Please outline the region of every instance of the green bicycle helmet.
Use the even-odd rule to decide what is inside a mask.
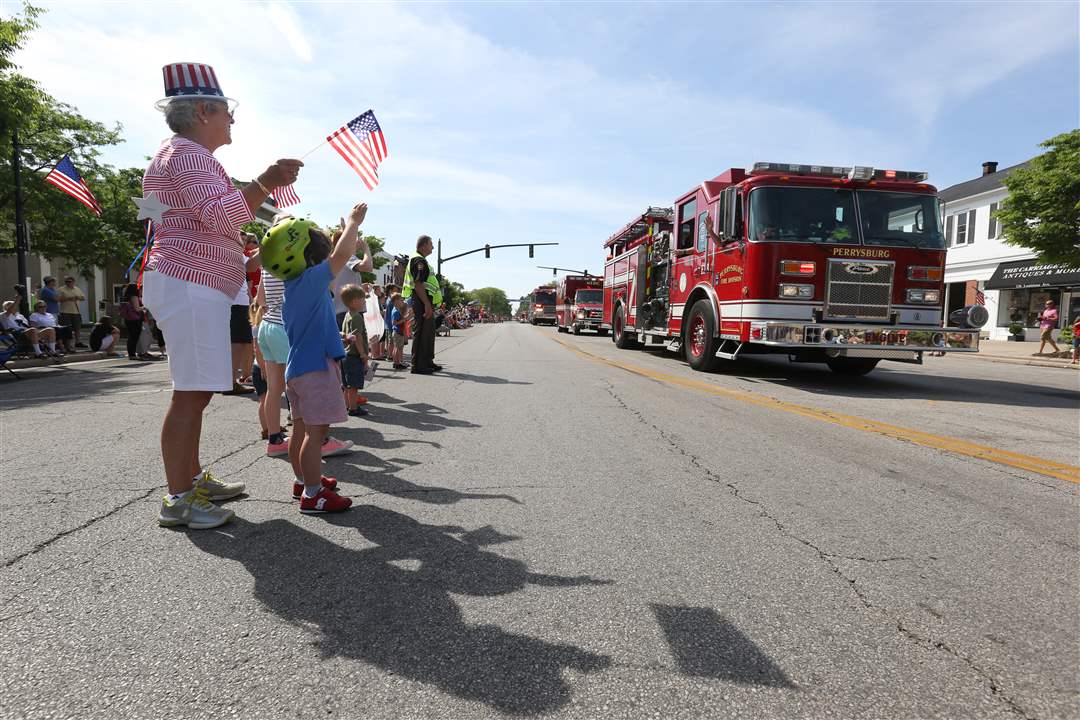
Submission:
[[[272,275],[282,280],[289,280],[299,276],[307,268],[306,251],[311,241],[311,230],[319,227],[311,220],[291,218],[282,219],[271,227],[260,243],[260,254],[262,267]]]

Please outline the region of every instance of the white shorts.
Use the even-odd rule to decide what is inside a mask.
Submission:
[[[110,334],[103,337],[101,341],[100,351],[107,351],[113,345],[114,341],[114,336]]]
[[[143,302],[153,315],[168,344],[168,361],[174,391],[224,391],[233,389],[230,329],[230,309],[232,298],[212,288],[164,275],[157,271],[146,273],[144,277]]]

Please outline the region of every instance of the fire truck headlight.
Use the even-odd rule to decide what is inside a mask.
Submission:
[[[814,286],[807,284],[780,284],[780,297],[785,298],[812,299],[814,294]]]
[[[907,292],[907,300],[909,303],[928,304],[937,304],[940,300],[940,291],[935,289],[934,290],[918,289],[909,289]]]
[[[579,319],[583,319],[587,316],[586,315],[585,311],[581,310],[577,311],[576,316]]]

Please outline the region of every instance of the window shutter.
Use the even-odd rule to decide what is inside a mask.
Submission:
[[[989,239],[993,239],[997,237],[997,221],[994,214],[998,207],[998,203],[992,203],[989,210],[988,232],[987,237]]]
[[[946,219],[946,229],[945,233],[946,237],[946,246],[952,246],[954,239],[953,234],[953,230],[954,216],[950,215]]]
[[[976,216],[977,210],[973,209],[969,211],[968,226],[968,244],[974,244]]]

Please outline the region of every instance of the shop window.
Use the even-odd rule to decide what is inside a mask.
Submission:
[[[1019,322],[1027,328],[1034,328],[1039,326],[1038,316],[1043,311],[1046,300],[1053,300],[1059,309],[1059,318],[1058,327],[1062,326],[1063,319],[1060,311],[1061,299],[1061,290],[1052,288],[1034,288],[1030,289],[1002,290],[1001,295],[1002,299],[999,303],[998,322],[998,327],[1006,327],[1013,322]]]

